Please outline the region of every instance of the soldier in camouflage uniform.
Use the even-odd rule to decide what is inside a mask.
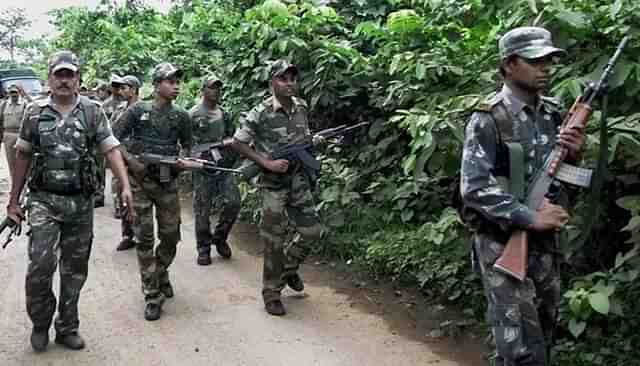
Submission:
[[[103,104],[103,109],[109,121],[113,121],[112,117],[114,112],[120,104],[125,103],[120,92],[120,86],[123,85],[121,78],[116,75],[113,75],[111,81],[111,86],[112,94]],[[98,177],[95,198],[95,207],[104,207],[105,196],[104,192],[106,183],[106,163],[104,157],[99,154],[98,157]]]
[[[285,284],[297,291],[302,291],[305,286],[297,272],[299,267],[309,252],[313,243],[321,238],[322,228],[319,218],[315,210],[309,180],[302,168],[300,162],[281,159],[273,160],[268,157],[271,152],[287,144],[296,142],[310,135],[307,106],[303,100],[295,97],[298,68],[284,60],[278,60],[271,67],[271,85],[273,95],[255,107],[241,119],[241,128],[234,134],[233,148],[259,165],[263,170],[259,183],[263,200],[263,207],[260,231],[265,244],[263,276],[263,298],[267,312],[273,315],[282,315],[286,313],[280,298]],[[289,221],[293,225],[297,233],[292,240],[286,243]],[[255,142],[255,151],[248,145]]]
[[[197,260],[198,265],[208,265],[212,263],[210,255],[211,245],[215,245],[219,255],[228,260],[232,254],[227,239],[240,210],[240,194],[233,175],[220,172],[195,171],[193,174],[194,195],[193,204],[198,255]],[[223,85],[219,77],[212,75],[203,78],[202,89],[202,101],[191,109],[189,113],[193,124],[194,142],[197,145],[220,142],[225,138],[232,137],[234,132],[233,124],[228,115],[219,105],[220,92]],[[231,149],[208,149],[199,158],[215,161],[221,167],[231,168],[237,160],[237,153]],[[222,204],[222,209],[218,222],[212,236],[210,225],[210,215],[212,207],[216,201]]]
[[[120,183],[116,176],[112,176],[111,187],[114,205],[114,216],[121,221],[121,227],[122,239],[115,250],[121,251],[130,249],[136,246],[134,225],[126,219],[126,215],[123,214],[123,210],[122,201],[120,195],[121,188]],[[122,78],[123,84],[120,88],[121,95],[126,98],[126,102],[119,105],[114,112],[112,118],[115,129],[119,120],[130,106],[135,104],[138,100],[141,83],[134,75],[128,75]],[[129,140],[121,141],[123,147],[128,147]]]
[[[142,283],[142,288],[146,303],[144,314],[145,319],[152,321],[160,318],[163,303],[165,299],[173,297],[174,293],[169,277],[168,269],[175,257],[177,244],[180,240],[180,204],[178,192],[178,169],[172,169],[169,177],[161,172],[169,167],[156,164],[145,164],[144,176],[129,174],[134,196],[134,204],[138,217],[136,223],[137,251]],[[121,140],[130,139],[129,152],[136,154],[142,153],[178,156],[181,147],[188,156],[192,145],[192,127],[188,112],[173,103],[179,92],[179,86],[183,71],[168,63],[160,63],[153,71],[154,98],[153,102],[139,102],[127,109],[114,130],[116,136]],[[155,248],[153,213],[154,205],[158,227],[159,245]],[[178,160],[178,168],[184,168],[182,161]]]
[[[55,321],[56,342],[72,349],[84,348],[84,341],[78,334],[78,303],[80,292],[87,278],[89,257],[93,238],[93,194],[95,187],[96,153],[99,149],[109,161],[115,173],[122,181],[122,195],[125,202],[131,206],[133,202],[129,183],[118,146],[119,142],[112,134],[109,123],[100,104],[77,94],[80,76],[78,58],[69,51],[61,51],[50,57],[48,81],[52,94],[50,98],[38,100],[27,107],[17,143],[16,169],[7,213],[16,223],[25,216],[18,204],[29,171],[29,202],[28,207],[31,232],[28,251],[30,259],[26,279],[26,299],[27,311],[33,323],[32,346],[37,352],[45,350],[49,341],[49,330],[56,307],[56,299],[52,290],[53,275],[59,260],[60,266],[60,295],[57,317]]]
[[[488,302],[488,317],[497,347],[496,366],[544,366],[547,362],[546,347],[551,339],[560,298],[560,283],[556,265],[556,231],[561,229],[569,219],[567,211],[560,205],[545,201],[537,211],[531,210],[509,190],[510,162],[508,143],[517,143],[522,147],[523,155],[521,170],[526,189],[556,143],[566,146],[572,159],[577,159],[584,142],[583,131],[562,129],[556,137],[562,119],[558,102],[541,95],[549,79],[552,58],[565,52],[553,46],[550,33],[543,28],[523,27],[509,31],[500,40],[501,72],[504,78],[504,86],[498,94],[480,107],[472,116],[466,130],[461,171],[461,191],[465,221],[469,223],[474,232],[473,242],[474,258],[482,277]],[[511,231],[524,228],[530,232],[530,237],[527,278],[522,282],[494,269],[493,264],[501,256]]]

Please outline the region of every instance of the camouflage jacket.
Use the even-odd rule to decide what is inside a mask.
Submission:
[[[508,151],[501,146],[501,135],[494,118],[495,109],[500,108],[511,121],[512,133],[511,140],[522,144],[524,155],[525,191],[555,145],[558,128],[562,121],[560,105],[550,98],[540,96],[537,107],[529,106],[517,98],[505,84],[501,91],[473,114],[466,128],[461,169],[461,183],[460,187],[463,204],[479,214],[490,222],[500,225],[501,229],[525,228],[534,222],[535,213],[506,190],[498,181],[497,176],[506,175],[503,169],[498,169],[498,165],[508,164]]]
[[[119,140],[130,139],[132,148],[136,146],[134,153],[150,153],[166,155],[177,155],[181,148],[188,153],[192,146],[192,127],[190,118],[186,110],[174,104],[159,109],[150,102],[137,102],[125,111],[114,128],[114,134]]]
[[[273,95],[259,104],[246,114],[242,115],[240,120],[241,126],[234,135],[234,139],[247,144],[253,142],[257,152],[266,156],[288,144],[299,142],[311,135],[308,120],[308,107],[304,100],[294,97],[292,109],[288,113]],[[263,174],[262,180],[278,181],[283,174],[267,173]]]
[[[194,147],[203,144],[222,142],[223,138],[233,136],[234,132],[234,126],[227,112],[219,107],[212,111],[208,110],[202,102],[193,107],[189,112],[191,118],[194,144]],[[230,148],[216,149],[220,159],[215,161],[222,167],[232,167],[238,159],[238,154]],[[200,157],[210,160],[214,159],[209,151]],[[218,175],[212,172],[211,175]]]

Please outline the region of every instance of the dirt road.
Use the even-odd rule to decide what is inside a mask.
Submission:
[[[423,311],[408,312],[406,303],[385,299],[385,290],[377,290],[378,298],[370,290],[357,288],[329,266],[311,263],[301,272],[307,283],[306,293],[299,295],[287,290],[283,298],[289,314],[281,318],[270,316],[263,310],[260,294],[261,261],[255,228],[249,225],[237,225],[231,242],[234,250],[233,260],[226,262],[215,258],[212,266],[202,267],[196,265],[193,220],[190,214],[190,204],[185,202],[183,209],[182,241],[170,274],[177,295],[166,302],[162,319],[150,323],[143,319],[143,302],[135,251],[115,252],[119,237],[119,223],[111,217],[111,207],[97,208],[95,216],[95,235],[88,279],[80,298],[80,331],[87,343],[86,350],[70,351],[50,342],[47,353],[33,353],[29,343],[31,325],[25,310],[24,279],[27,264],[26,240],[23,236],[0,254],[0,366],[61,366],[112,365],[116,366],[249,365],[272,366],[293,365],[410,365],[469,366],[482,365],[477,347],[448,340],[429,343],[418,318]],[[0,155],[0,202],[5,208],[9,187],[3,151]]]

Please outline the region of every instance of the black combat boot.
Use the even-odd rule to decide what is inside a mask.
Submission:
[[[162,309],[160,304],[152,303],[147,303],[145,308],[144,315],[145,319],[148,321],[154,321],[159,319],[160,318]]]
[[[56,344],[60,344],[69,349],[76,350],[80,350],[85,347],[85,343],[82,337],[77,333],[73,333],[65,335],[56,334],[55,341]]]
[[[304,285],[303,281],[299,275],[298,273],[295,273],[284,277],[288,286],[292,289],[298,292],[300,292],[304,290]]]
[[[127,250],[133,248],[137,245],[137,242],[133,238],[126,236],[125,235],[119,244],[116,249],[118,251],[122,251]]]
[[[198,253],[197,260],[197,264],[203,266],[211,265],[212,261],[209,250],[200,250]]]
[[[232,255],[232,252],[230,247],[226,241],[221,241],[223,242],[217,242],[215,243],[216,249],[218,253],[222,258],[226,259],[230,259]]]
[[[276,299],[278,300],[272,300],[265,303],[265,310],[270,314],[276,316],[282,316],[286,314],[286,311],[283,304],[280,299]]]
[[[41,352],[45,351],[49,342],[49,334],[48,329],[40,329],[34,328],[32,331],[31,337],[30,339],[32,347],[36,352]]]

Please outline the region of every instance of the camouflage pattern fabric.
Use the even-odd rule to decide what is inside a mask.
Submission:
[[[221,243],[226,241],[240,211],[240,195],[237,185],[233,176],[229,174],[212,173],[197,171],[193,171],[194,194],[193,205],[195,220],[195,229],[198,252],[210,253],[211,244]],[[209,111],[204,104],[200,103],[192,108],[189,113],[192,121],[194,141],[196,145],[222,141],[222,139],[233,135],[234,129],[233,125],[227,114],[220,107]],[[215,202],[222,208],[218,221],[212,236],[211,232],[210,213]],[[237,159],[237,155],[228,149],[224,149],[225,156],[221,164],[227,167],[231,167]],[[211,158],[207,153],[203,158]]]
[[[240,192],[233,176],[229,174],[221,174],[214,176],[205,173],[193,172],[193,178],[194,190],[193,207],[195,219],[195,229],[198,252],[210,253],[211,244],[222,243],[226,241],[241,209],[241,203]],[[213,235],[211,233],[210,213],[214,205],[221,206],[221,211]]]
[[[63,196],[40,192],[31,192],[29,200],[29,222],[31,229],[28,252],[29,262],[26,278],[26,303],[27,311],[36,329],[48,329],[56,309],[56,299],[52,290],[53,276],[59,260],[60,264],[60,286],[58,315],[55,321],[55,329],[58,334],[68,334],[77,332],[79,326],[78,307],[80,292],[87,278],[89,257],[91,251],[93,235],[93,201],[81,195]]]
[[[147,303],[161,303],[164,299],[159,287],[169,282],[168,269],[176,255],[176,247],[180,239],[180,207],[177,174],[168,182],[161,184],[150,166],[142,181],[138,181],[130,173],[129,178],[131,182],[134,204],[137,214],[137,220],[134,225],[138,242],[137,251],[142,283],[142,290]],[[138,102],[126,110],[114,128],[115,135],[121,139],[130,140],[129,145],[136,145],[137,152],[144,152],[167,155],[176,155],[180,147],[188,153],[192,146],[192,127],[188,113],[180,107],[173,105],[157,109],[149,102]],[[155,239],[154,235],[153,212],[154,205],[160,242],[154,252]]]
[[[263,296],[265,303],[280,298],[280,293],[286,284],[284,279],[287,275],[294,274],[310,252],[315,242],[321,239],[323,229],[315,209],[313,199],[307,178],[302,173],[295,173],[284,178],[285,187],[278,189],[262,188],[262,219],[260,225],[260,233],[265,243],[263,273]],[[291,240],[287,241],[290,224],[296,233]]]
[[[60,298],[58,306],[59,314],[55,322],[56,331],[62,335],[76,332],[78,328],[78,305],[79,295],[87,276],[89,258],[93,236],[93,198],[83,193],[62,195],[51,193],[48,185],[57,182],[47,181],[40,184],[31,184],[27,208],[31,229],[29,245],[29,262],[25,284],[27,311],[36,329],[47,330],[51,322],[57,304],[52,289],[53,277],[58,261],[60,265]],[[118,146],[119,142],[113,135],[103,110],[97,104],[79,96],[77,104],[65,118],[55,111],[50,98],[39,100],[29,105],[25,113],[16,147],[25,154],[40,153],[45,161],[52,162],[63,160],[72,163],[81,153],[95,153],[97,149],[105,153]],[[73,169],[65,168],[60,170],[49,170],[51,176],[65,181],[72,180],[79,173]],[[34,160],[30,175],[43,171],[38,160]],[[88,108],[95,108],[92,114]]]
[[[491,325],[497,348],[496,365],[513,366],[528,365],[545,366],[546,337],[550,337],[553,331],[555,314],[560,298],[560,282],[555,266],[557,241],[553,233],[531,233],[530,238],[529,266],[526,281],[521,282],[493,270],[493,264],[503,251],[510,231],[517,228],[525,228],[534,222],[535,213],[511,194],[499,183],[497,167],[502,159],[508,160],[508,155],[499,145],[503,134],[498,130],[494,116],[488,111],[480,111],[473,114],[466,129],[461,172],[461,193],[464,205],[473,210],[483,219],[482,224],[474,228],[474,254],[482,277],[488,304],[488,320]],[[535,174],[555,145],[557,127],[561,121],[558,104],[547,98],[542,98],[536,110],[516,98],[506,85],[488,104],[489,111],[502,110],[511,121],[511,140],[522,144],[525,157],[524,168],[526,185],[530,184]]]
[[[259,178],[259,183],[263,200],[262,217],[260,232],[265,244],[263,279],[263,296],[265,303],[280,298],[280,293],[285,284],[284,277],[296,271],[309,252],[315,241],[320,240],[323,229],[314,207],[308,179],[303,173],[299,164],[291,161],[289,172],[285,174],[263,172]],[[307,106],[303,100],[294,97],[293,109],[287,113],[274,97],[270,97],[241,118],[241,127],[234,135],[234,139],[244,143],[254,142],[257,151],[265,155],[286,144],[299,141],[310,135],[307,113]],[[291,241],[287,241],[289,230],[289,223],[296,232]]]
[[[142,289],[146,303],[162,303],[164,297],[160,291],[161,286],[169,282],[168,269],[175,258],[177,245],[181,238],[180,233],[180,203],[176,178],[170,184],[161,184],[152,179],[147,177],[140,183],[130,174],[129,179],[131,183],[137,217],[135,224],[138,243],[136,247],[142,283]],[[154,248],[155,240],[154,233],[153,210],[155,205],[158,235],[160,243]]]
[[[538,250],[538,248],[554,248],[554,237],[538,238],[530,248],[528,259],[528,273],[524,283],[493,269],[493,264],[501,256],[504,249],[504,243],[497,242],[491,235],[477,234],[474,237],[474,248],[488,303],[487,315],[497,347],[496,366],[546,366],[546,346],[551,341],[558,307],[561,299],[560,278],[554,264],[558,259],[552,250]]]

